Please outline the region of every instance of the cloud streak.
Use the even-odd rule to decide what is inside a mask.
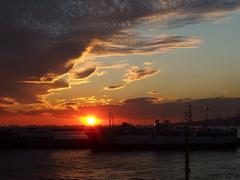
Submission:
[[[152,95],[156,95],[159,94],[159,91],[149,91],[148,94]]]
[[[104,90],[117,90],[122,89],[127,85],[121,84],[113,84],[115,85],[111,85],[104,87]]]
[[[156,53],[165,52],[172,49],[183,48],[192,48],[196,47],[200,44],[200,40],[198,38],[192,37],[176,36],[172,36],[162,35],[158,37],[154,36],[155,37],[147,36],[142,36],[136,37],[134,38],[127,35],[123,35],[121,36],[116,37],[112,37],[110,38],[112,39],[101,42],[96,43],[92,51],[93,54],[107,56],[105,55],[110,55],[112,56],[117,55],[138,54],[144,54],[144,55],[152,53]]]
[[[75,72],[74,71],[73,77],[76,79],[83,79],[88,78],[93,75],[96,71],[97,70],[96,67],[90,67],[88,68],[87,68],[83,70]]]
[[[135,66],[134,66],[130,68],[125,75],[125,77],[124,81],[127,83],[131,83],[131,82],[140,80],[144,79],[148,77],[150,77],[159,73],[160,72],[159,70],[155,70],[151,68],[147,67],[140,69],[139,67]]]
[[[122,81],[124,82],[117,84],[109,85],[105,87],[104,86],[104,90],[117,90],[125,88],[127,85],[128,84],[133,83],[131,82],[142,80],[152,76],[156,75],[160,72],[159,70],[155,70],[150,67],[146,67],[140,68],[137,66],[133,66],[127,70]]]

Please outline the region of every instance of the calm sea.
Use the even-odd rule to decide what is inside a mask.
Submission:
[[[10,150],[8,151],[0,151],[0,180],[6,180],[11,179],[15,180],[42,179],[62,179],[66,180],[77,179],[132,179],[167,179],[171,180],[178,179],[183,179],[184,175],[184,153],[180,151],[162,151],[142,151],[120,152],[93,152],[90,150]],[[236,180],[240,179],[240,149],[236,150],[228,151],[194,151],[191,155],[191,179],[214,180],[228,180],[226,179]]]

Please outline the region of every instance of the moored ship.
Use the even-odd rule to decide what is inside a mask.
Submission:
[[[184,148],[185,144],[185,127],[177,127],[172,125],[168,123],[159,123],[159,120],[156,120],[153,127],[136,127],[126,123],[123,123],[121,126],[96,128],[90,128],[87,132],[92,149],[160,149],[167,149]],[[224,129],[216,128],[209,128],[205,127],[197,128],[191,127],[189,135],[189,141],[191,148],[232,148],[237,147],[238,140],[237,137],[237,130],[233,129],[228,130]]]

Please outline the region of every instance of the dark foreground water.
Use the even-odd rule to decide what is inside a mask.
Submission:
[[[115,152],[93,152],[89,150],[12,150],[0,151],[0,180],[17,179],[23,180],[34,179],[64,179],[68,180],[75,179],[155,179],[167,179],[171,180],[178,179],[183,179],[184,175],[184,153],[179,151],[175,152],[147,151]],[[191,179],[216,180],[228,180],[226,179],[236,180],[240,179],[240,149],[236,150],[230,151],[196,151],[191,153],[191,167],[192,171],[191,175]]]

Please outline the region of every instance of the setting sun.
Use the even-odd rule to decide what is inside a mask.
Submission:
[[[100,120],[94,116],[92,115],[87,115],[89,116],[82,117],[80,118],[82,123],[85,125],[92,126],[98,125],[100,122]]]
[[[87,117],[87,119],[86,119],[88,124],[91,125],[95,125],[96,123],[96,118],[94,117]]]

